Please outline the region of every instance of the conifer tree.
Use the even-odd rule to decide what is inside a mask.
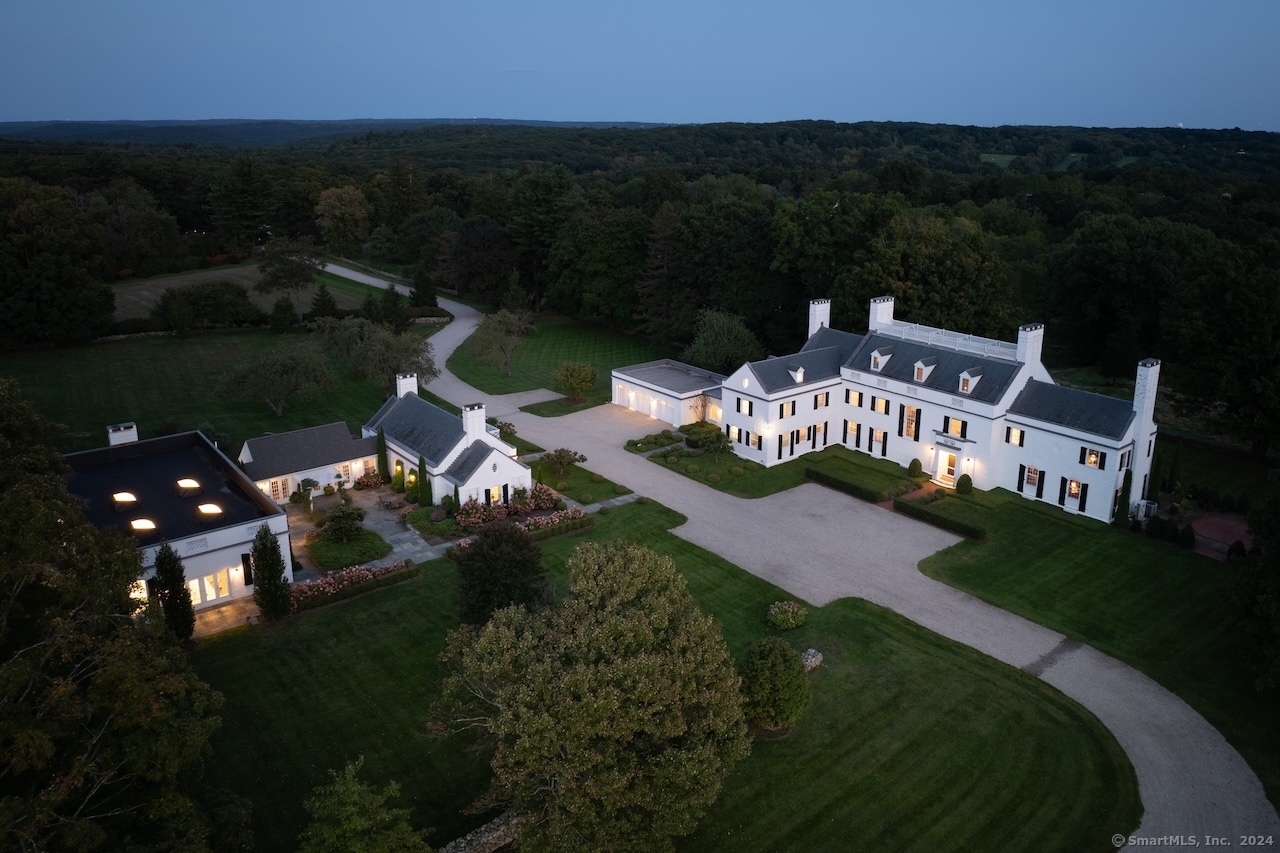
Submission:
[[[387,448],[384,430],[380,427],[377,434],[377,458],[378,474],[384,483],[390,481],[389,466],[387,456]]]
[[[180,642],[185,642],[192,636],[195,624],[195,614],[190,592],[186,585],[185,573],[181,559],[175,550],[166,541],[157,552],[155,559],[155,571],[156,593],[162,608],[166,625]]]
[[[288,581],[285,575],[285,563],[275,536],[265,523],[257,531],[251,549],[251,556],[254,573],[254,598],[264,618],[274,620],[289,614],[292,608],[291,595]]]
[[[431,483],[427,476],[427,470],[424,456],[420,456],[418,462],[418,483],[419,503],[424,506],[429,506],[433,504],[432,498]]]

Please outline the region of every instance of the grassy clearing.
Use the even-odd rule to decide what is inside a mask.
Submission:
[[[1109,835],[1134,829],[1140,811],[1134,777],[1116,743],[1095,719],[1046,684],[928,632],[867,602],[849,600],[810,610],[807,625],[785,635],[799,648],[814,646],[826,655],[824,667],[814,673],[815,702],[790,738],[761,744],[733,776],[699,833],[681,843],[679,849],[824,850],[871,849],[935,850],[953,846],[960,837],[970,849],[1041,850],[1105,849]],[[416,826],[434,827],[430,840],[437,848],[485,819],[458,814],[487,782],[486,756],[466,752],[464,743],[423,738],[423,725],[442,673],[436,657],[456,619],[456,582],[451,564],[444,560],[423,564],[423,578],[262,629],[238,631],[203,641],[193,656],[198,672],[227,697],[209,776],[253,799],[260,850],[291,850],[304,817],[301,803],[329,769],[363,753],[367,778],[377,785],[399,781]],[[543,556],[556,586],[564,589],[564,561],[582,539],[634,539],[674,558],[699,606],[716,617],[737,660],[766,632],[767,607],[786,593],[667,532],[684,518],[654,503],[630,505],[600,519],[592,530],[545,543]]]
[[[385,556],[392,551],[392,546],[375,531],[365,529],[354,539],[348,542],[340,542],[328,536],[322,535],[307,546],[307,554],[317,567],[325,571],[333,571],[352,566],[366,564]]]
[[[985,163],[990,163],[996,165],[1002,169],[1007,169],[1009,165],[1017,155],[986,153],[980,154],[980,162]]]
[[[570,466],[563,474],[554,472],[548,465],[539,460],[533,463],[535,481],[544,483],[554,488],[566,497],[584,504],[604,501],[621,495],[630,494],[632,490],[616,483],[577,465]],[[561,483],[566,484],[564,489],[557,488]]]
[[[922,562],[922,570],[928,575],[1101,649],[1146,673],[1192,705],[1236,747],[1260,777],[1272,802],[1280,802],[1280,699],[1280,695],[1259,694],[1252,688],[1253,676],[1244,664],[1246,645],[1231,627],[1223,596],[1236,577],[1234,568],[1175,547],[1062,513],[1058,508],[1028,501],[1001,490],[967,498],[949,497],[930,508],[986,527],[989,539],[986,543],[964,542]]]
[[[623,335],[596,325],[554,315],[543,315],[536,319],[534,329],[512,358],[512,376],[506,376],[501,368],[484,365],[475,360],[470,340],[458,348],[448,362],[448,367],[459,379],[489,394],[503,394],[553,387],[555,374],[566,361],[576,361],[593,365],[599,371],[596,384],[583,402],[582,409],[610,401],[611,370],[617,367],[651,360],[669,355],[669,351],[643,338]],[[534,411],[535,406],[525,410],[541,415],[564,414],[573,411],[560,403],[560,411]]]

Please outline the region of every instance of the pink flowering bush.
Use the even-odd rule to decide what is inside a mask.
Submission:
[[[482,505],[473,498],[464,503],[456,512],[455,519],[462,528],[476,528],[506,518],[509,513],[507,507],[500,504]]]
[[[293,613],[305,608],[307,602],[320,598],[332,598],[348,590],[375,581],[380,578],[409,568],[411,561],[401,560],[389,565],[377,568],[362,566],[355,566],[332,572],[317,580],[297,582],[290,586]]]
[[[582,508],[574,507],[566,510],[554,512],[549,515],[532,517],[518,523],[518,526],[531,531],[552,528],[566,522],[583,518],[586,514]]]

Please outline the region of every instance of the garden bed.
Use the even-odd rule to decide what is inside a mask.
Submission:
[[[565,497],[582,504],[602,502],[621,495],[630,494],[632,490],[578,465],[570,465],[563,474],[557,474],[548,466],[535,462],[535,473],[541,481]]]
[[[320,579],[296,583],[290,586],[293,613],[300,612],[320,607],[411,579],[419,574],[418,567],[403,560],[389,566],[378,568],[356,566],[334,572]]]
[[[358,565],[379,559],[391,552],[392,546],[376,532],[365,529],[354,539],[348,542],[340,542],[322,533],[317,537],[305,545],[309,557],[318,568],[325,571],[332,571]]]

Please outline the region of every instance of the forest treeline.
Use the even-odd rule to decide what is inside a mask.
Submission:
[[[771,125],[707,125],[638,129],[454,126],[351,135],[259,149],[19,142],[0,143],[0,275],[4,284],[3,335],[11,345],[55,343],[101,335],[112,280],[196,267],[219,254],[249,249],[273,237],[311,237],[335,250],[403,268],[421,284],[495,302],[515,280],[535,305],[679,344],[689,343],[700,308],[739,313],[771,353],[799,344],[809,298],[831,297],[835,326],[860,330],[869,297],[892,293],[901,318],[1009,339],[1020,322],[1047,321],[1050,345],[1111,377],[1130,377],[1138,357],[1159,356],[1180,388],[1199,393],[1226,429],[1265,450],[1267,430],[1280,408],[1280,134],[1172,129],[984,128],[876,123],[795,122]]]

